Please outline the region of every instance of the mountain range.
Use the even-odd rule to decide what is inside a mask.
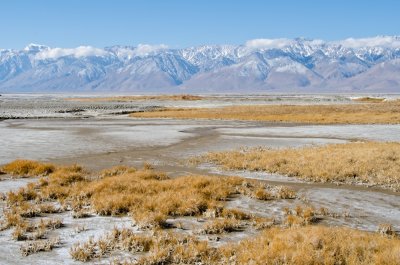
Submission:
[[[355,39],[351,38],[339,41],[328,41],[299,38],[295,39],[257,39],[248,41],[242,45],[208,45],[177,49],[161,45],[116,46],[101,48],[82,46],[75,48],[53,48],[43,45],[31,44],[21,50],[9,49],[0,49],[0,92],[115,92],[160,93],[176,92],[215,93],[288,92],[310,93],[315,92],[400,92],[400,36],[378,36],[373,38]]]

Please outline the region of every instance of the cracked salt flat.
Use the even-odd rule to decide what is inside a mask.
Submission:
[[[194,126],[186,125],[160,124],[151,126],[137,123],[133,120],[126,119],[124,124],[117,120],[113,121],[95,120],[88,121],[84,120],[64,120],[56,121],[52,120],[12,121],[4,121],[0,123],[0,144],[1,148],[0,157],[0,164],[6,163],[18,158],[45,160],[61,157],[68,157],[76,155],[81,155],[93,153],[102,153],[126,150],[133,147],[163,146],[175,143],[186,137],[192,136],[182,131],[192,128]]]

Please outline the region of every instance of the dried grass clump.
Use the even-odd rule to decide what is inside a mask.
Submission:
[[[204,228],[200,231],[200,233],[209,234],[217,234],[228,233],[238,231],[242,228],[243,228],[243,224],[240,220],[232,219],[224,219],[220,218],[222,219],[217,219],[213,220],[209,223],[206,224]]]
[[[28,186],[15,193],[10,193],[7,199],[15,211],[22,217],[29,217],[38,216],[44,212],[49,213],[64,210],[72,210],[73,218],[84,218],[91,212],[107,216],[131,215],[137,225],[142,228],[152,229],[157,228],[165,228],[170,226],[166,220],[171,217],[186,216],[199,216],[221,202],[226,200],[235,194],[241,193],[248,196],[256,192],[256,187],[264,187],[259,182],[246,180],[244,178],[234,177],[189,176],[170,179],[165,173],[153,171],[151,166],[145,164],[144,169],[138,170],[121,166],[102,171],[99,177],[89,177],[88,173],[80,166],[57,167],[49,176],[41,178],[37,183]],[[250,218],[243,213],[224,210],[221,206],[217,217],[225,217],[237,219],[247,219]],[[61,208],[51,208],[55,200],[61,204]],[[272,190],[268,185],[267,189]]]
[[[86,242],[74,245],[69,251],[73,259],[81,261],[89,261],[109,255],[113,251],[124,251],[132,253],[146,253],[146,255],[142,255],[136,262],[122,262],[114,261],[114,264],[215,264],[219,259],[216,249],[208,247],[206,242],[198,240],[194,237],[157,231],[152,235],[145,235],[136,233],[128,229],[114,229],[112,232],[96,240],[90,239]]]
[[[298,205],[293,209],[285,209],[285,214],[287,215],[286,217],[285,224],[290,227],[295,226],[302,226],[317,223],[322,215],[312,207],[308,206],[309,207],[304,207],[300,205]]]
[[[59,238],[51,238],[53,239],[43,240],[34,240],[36,241],[27,242],[22,245],[20,249],[21,253],[23,256],[27,256],[38,252],[45,252],[50,251],[54,248],[60,245],[60,241]]]
[[[237,209],[230,209],[224,208],[219,216],[216,217],[222,217],[228,219],[245,220],[249,220],[253,218],[254,217],[250,214],[249,214]]]
[[[142,227],[164,227],[167,216],[189,216],[200,215],[212,204],[217,201],[224,200],[236,192],[235,186],[240,185],[242,180],[238,178],[223,178],[194,176],[169,179],[165,174],[156,172],[151,170],[142,170],[134,173],[129,173],[114,177],[105,178],[99,181],[91,182],[88,188],[90,190],[92,206],[97,213],[104,215],[117,215],[131,213],[136,222]]]
[[[115,166],[111,168],[102,170],[99,175],[100,178],[111,177],[124,174],[125,173],[132,173],[136,172],[136,169],[132,167],[122,166],[124,165],[118,165],[120,166]]]
[[[91,239],[87,242],[79,244],[71,249],[71,254],[74,259],[82,261],[88,261],[108,255],[115,250],[133,253],[143,253],[137,261],[114,262],[118,264],[140,264],[144,265],[153,264],[236,264],[240,265],[251,264],[345,264],[353,265],[382,264],[397,264],[400,257],[400,239],[393,237],[383,237],[375,233],[364,232],[346,228],[334,228],[319,226],[307,226],[295,228],[274,228],[266,229],[257,237],[230,244],[217,248],[210,247],[205,241],[201,241],[192,236],[187,236],[159,231],[151,235],[138,234],[128,229],[117,229],[95,241]]]
[[[390,236],[394,236],[396,234],[394,229],[392,225],[390,224],[385,223],[383,224],[379,224],[377,232],[381,234],[381,235]]]
[[[99,240],[99,242],[93,240],[93,238],[90,238],[87,242],[81,243],[77,243],[75,244],[71,247],[69,252],[72,258],[77,261],[86,262],[96,258],[100,258],[103,256],[100,251],[101,251],[99,246],[97,245],[102,245],[102,241]]]
[[[153,244],[153,238],[139,233],[135,233],[131,230],[124,228],[126,229],[115,229],[109,234],[108,238],[112,240],[116,246],[115,248],[129,252],[133,253],[142,252],[146,252],[150,250]]]
[[[86,180],[86,176],[87,172],[80,166],[78,165],[73,165],[71,166],[59,167],[56,171],[49,175],[49,185],[53,184],[54,185],[64,186],[68,186],[74,183],[84,181]]]
[[[252,197],[261,200],[272,200],[274,198],[272,194],[264,189],[264,188],[259,187],[256,191],[253,192]]]
[[[174,234],[162,234],[158,236],[148,254],[149,255],[144,256],[138,260],[137,264],[141,265],[160,264],[218,264],[220,259],[218,251],[214,248],[209,247],[206,241],[200,241],[193,237],[189,236],[181,236]]]
[[[258,217],[254,216],[255,217],[252,217],[250,224],[257,230],[261,230],[265,229],[270,228],[277,223],[275,221],[273,218]]]
[[[131,117],[150,118],[166,118],[189,119],[211,119],[234,120],[249,120],[258,121],[281,122],[311,123],[326,124],[396,124],[400,123],[400,101],[388,101],[377,104],[362,104],[330,105],[261,105],[233,106],[218,108],[174,108],[134,113],[130,114]]]
[[[278,228],[273,228],[265,230],[262,234],[254,239],[244,240],[237,244],[223,247],[219,250],[224,254],[226,260],[230,260],[230,264],[347,264],[351,265],[388,264],[397,264],[400,259],[400,239],[390,239],[376,234],[345,228],[331,228],[319,226],[308,226],[304,227],[286,229]]]
[[[87,218],[91,216],[91,214],[88,210],[82,209],[78,209],[80,210],[76,210],[72,211],[72,217],[75,219]]]
[[[213,219],[218,218],[241,220],[243,221],[252,219],[254,216],[250,214],[244,212],[238,209],[226,208],[225,209],[223,205],[217,204],[218,205],[213,205],[208,208],[203,214],[204,217],[207,218]]]
[[[343,144],[333,144],[322,146],[282,149],[272,149],[256,148],[223,152],[217,152],[209,153],[201,158],[204,161],[211,162],[230,170],[248,170],[257,171],[262,170],[273,173],[277,173],[299,178],[310,181],[323,182],[339,182],[353,184],[359,184],[376,185],[400,191],[400,143],[392,142],[354,142]],[[281,191],[283,197],[291,196],[287,192]]]
[[[62,209],[61,209],[50,203],[41,203],[43,204],[39,204],[38,207],[40,209],[38,209],[40,213],[49,214],[53,214],[62,212]]]
[[[103,236],[96,240],[92,238],[85,242],[81,243],[77,243],[72,246],[70,250],[70,254],[74,260],[85,262],[95,259],[98,259],[107,255],[116,250],[125,251],[132,253],[145,252],[149,251],[153,244],[154,239],[150,236],[146,236],[136,233],[129,229],[118,229],[114,228],[111,232]]]
[[[48,175],[54,171],[55,170],[55,166],[51,164],[36,162],[38,161],[26,160],[16,160],[12,162],[3,166],[1,169],[4,173],[9,174],[15,177],[25,177],[44,176]]]
[[[89,181],[87,175],[88,174],[81,166],[77,165],[70,166],[60,167],[45,179],[43,178],[39,180],[39,187],[41,198],[44,200],[48,200],[57,199],[62,203],[68,197],[72,195],[71,192],[73,190],[77,191],[81,188]],[[80,193],[82,192],[74,192],[73,194],[77,200],[82,200],[85,196]]]
[[[240,193],[259,200],[264,200],[287,199],[296,199],[296,192],[292,188],[285,186],[276,186],[266,185],[262,183],[253,181],[244,181],[241,186],[236,190]],[[208,156],[204,156],[203,160],[204,159],[208,160]]]
[[[292,189],[292,188],[285,186],[276,186],[273,188],[275,191],[275,197],[281,199],[295,199],[297,196],[295,190]]]
[[[142,229],[167,228],[171,226],[167,221],[168,217],[167,215],[159,212],[146,211],[142,212],[138,211],[134,213],[133,218],[137,226]]]
[[[40,221],[35,223],[31,223],[24,220],[14,224],[15,227],[12,233],[12,238],[17,241],[28,240],[32,240],[45,239],[46,235],[49,230],[53,230],[61,228],[63,224],[61,219],[40,219]]]
[[[8,206],[14,206],[19,205],[27,201],[33,200],[37,199],[38,195],[37,191],[36,190],[35,184],[31,183],[25,186],[27,187],[23,187],[14,192],[13,191],[9,191],[6,195],[6,202]]]

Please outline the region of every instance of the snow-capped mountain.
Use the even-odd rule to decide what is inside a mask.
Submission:
[[[374,38],[356,39],[328,42],[320,40],[299,39],[257,39],[248,41],[242,45],[214,45],[193,47],[181,49],[171,49],[164,45],[113,46],[102,49],[89,46],[82,46],[75,48],[52,48],[42,45],[31,44],[22,50],[0,49],[0,92],[36,92],[40,91],[57,92],[123,91],[142,92],[225,92],[363,92],[400,92],[400,36],[379,36]]]

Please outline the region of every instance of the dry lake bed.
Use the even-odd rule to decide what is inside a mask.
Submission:
[[[194,163],[190,161],[207,153],[252,148],[283,149],[311,147],[358,142],[400,142],[400,124],[310,124],[291,122],[275,122],[244,120],[234,120],[155,118],[130,118],[129,113],[168,108],[210,108],[241,105],[327,105],[358,104],[352,100],[358,95],[338,95],[208,96],[201,100],[172,100],[164,98],[116,101],[66,100],[77,96],[65,95],[1,95],[0,102],[0,166],[18,159],[34,160],[59,166],[78,164],[85,168],[86,184],[76,184],[84,190],[99,184],[93,178],[103,170],[117,166],[124,166],[138,169],[144,167],[152,171],[162,172],[172,179],[188,176],[211,176],[218,179],[227,176],[238,176],[243,186],[246,180],[272,193],[271,198],[264,198],[248,187],[249,191],[232,194],[222,201],[224,209],[233,209],[251,215],[250,219],[243,218],[241,225],[228,231],[209,233],[203,227],[219,218],[218,211],[208,215],[213,209],[209,203],[206,209],[188,214],[167,214],[165,221],[169,224],[168,232],[183,235],[190,235],[207,242],[210,248],[221,248],[242,240],[254,238],[262,232],[250,222],[251,218],[271,219],[271,226],[281,227],[320,226],[350,228],[374,234],[383,227],[390,227],[388,234],[394,235],[400,231],[400,192],[377,185],[350,184],[346,182],[316,182],[265,170],[228,169],[207,161]],[[33,223],[49,218],[62,220],[62,226],[50,230],[37,239],[17,239],[12,235],[18,226],[11,224],[0,232],[0,264],[80,264],[86,259],[71,255],[74,244],[98,239],[115,229],[125,228],[137,233],[156,238],[157,234],[152,229],[141,227],[135,220],[135,212],[130,210],[116,214],[101,214],[96,208],[92,197],[83,197],[84,208],[90,213],[84,218],[74,218],[67,193],[63,199],[50,196],[43,200],[61,209],[52,213],[39,213],[32,217],[22,216],[25,222]],[[148,251],[130,251],[120,247],[108,247],[100,256],[97,244],[92,250],[97,253],[86,260],[96,264],[120,264],[124,261],[151,265],[142,260]],[[16,191],[30,183],[36,183],[42,178],[52,178],[52,175],[19,177],[5,171],[0,182],[2,224],[6,218],[6,214],[13,207],[10,203],[9,192]],[[52,248],[25,255],[21,255],[21,249],[31,242],[55,239],[59,240]],[[294,225],[287,220],[289,215],[303,218],[298,207],[313,209],[313,220]],[[275,187],[286,187],[297,195],[277,198]],[[37,186],[35,192],[42,195],[36,197],[36,202],[44,196],[44,186]],[[397,95],[378,95],[390,99],[397,99]],[[23,199],[24,203],[34,203],[35,199]],[[89,99],[94,96],[80,96]]]

